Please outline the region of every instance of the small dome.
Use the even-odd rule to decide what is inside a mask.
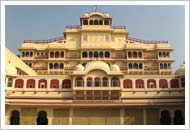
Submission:
[[[184,76],[185,74],[185,63],[183,63],[180,67],[175,73],[176,76]]]
[[[10,64],[10,61],[5,67],[5,74],[8,75],[13,76],[17,76],[17,69],[13,66]]]
[[[76,66],[75,70],[78,71],[83,71],[84,70],[84,66],[80,64]]]
[[[115,64],[111,66],[111,70],[114,71],[120,71],[120,69],[118,65]]]

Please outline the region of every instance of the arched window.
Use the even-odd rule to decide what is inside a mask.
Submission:
[[[161,113],[160,124],[163,125],[171,125],[171,119],[170,114],[168,110],[163,110]]]
[[[103,86],[104,87],[108,87],[109,84],[108,79],[109,78],[106,77],[102,78]]]
[[[166,79],[160,79],[159,82],[159,88],[168,88],[168,84]]]
[[[92,79],[93,78],[89,77],[87,79],[87,87],[92,87]]]
[[[168,52],[166,53],[167,57],[170,57],[170,53]]]
[[[138,52],[138,57],[141,58],[142,58],[142,52]]]
[[[138,64],[136,63],[133,64],[133,69],[138,69]]]
[[[60,69],[64,69],[64,64],[62,63],[60,63]]]
[[[141,79],[137,79],[135,85],[136,83],[136,88],[144,88],[144,80]]]
[[[164,68],[162,63],[160,63],[160,69],[163,69]]]
[[[7,87],[12,87],[13,82],[13,78],[8,78],[8,82]]]
[[[83,25],[88,25],[88,20],[83,20]]]
[[[83,53],[82,51],[82,56],[83,58],[87,58],[88,56],[88,54],[85,50]]]
[[[100,52],[99,53],[100,58],[103,58],[103,52],[102,51]]]
[[[128,79],[125,79],[123,82],[123,87],[126,88],[132,88],[132,80]]]
[[[75,83],[77,88],[78,87],[83,87],[84,85],[84,81],[82,77],[77,77]]]
[[[26,57],[29,57],[29,52],[26,52]]]
[[[59,80],[55,79],[52,79],[50,83],[50,88],[59,88]]]
[[[89,57],[92,58],[93,57],[93,53],[91,52],[89,52]]]
[[[133,58],[137,58],[137,52],[135,50],[133,53]]]
[[[20,112],[18,110],[14,110],[11,112],[10,121],[10,125],[20,125]]]
[[[33,79],[29,79],[27,80],[27,84],[26,88],[35,88],[35,80]]]
[[[17,79],[15,82],[15,88],[23,88],[23,83],[25,82],[21,79]]]
[[[96,77],[94,80],[94,86],[97,87],[101,86],[101,82],[99,77]]]
[[[55,52],[55,58],[59,58],[59,52],[57,52],[59,51]]]
[[[167,69],[167,65],[168,64],[164,63],[164,69]]]
[[[167,68],[170,69],[171,69],[170,63],[169,62]]]
[[[29,63],[28,65],[31,69],[32,67],[32,63]]]
[[[50,54],[50,58],[53,58],[54,56],[54,52],[51,51]]]
[[[93,20],[90,20],[90,25],[93,25]]]
[[[94,20],[94,25],[98,25],[98,20]]]
[[[38,88],[47,88],[47,80],[43,79],[40,79],[38,84]]]
[[[54,65],[54,69],[59,69],[59,67],[58,63],[55,63]]]
[[[130,50],[128,53],[128,58],[132,58],[132,52]]]
[[[33,52],[30,52],[30,57],[33,57]]]
[[[111,86],[114,87],[119,87],[120,85],[120,81],[118,77],[113,77],[111,80]]]
[[[166,57],[166,52],[163,52],[163,57]]]
[[[143,66],[141,62],[139,65],[139,69],[143,69]]]
[[[109,25],[109,20],[104,20],[104,25]]]
[[[62,50],[60,53],[60,57],[63,58],[64,58],[64,52]]]
[[[51,62],[49,65],[49,69],[53,69],[53,64]]]
[[[129,63],[128,67],[130,68],[128,69],[132,69],[132,63]]]
[[[152,79],[148,79],[147,82],[147,87],[150,88],[156,88],[156,80]]]
[[[69,79],[64,79],[62,83],[62,88],[71,88],[71,80]]]
[[[180,110],[176,110],[174,113],[174,118],[173,119],[174,125],[184,125],[184,118],[182,114],[182,111]]]
[[[25,52],[22,52],[22,57],[25,57]]]
[[[99,25],[103,25],[103,21],[101,20],[99,20]]]
[[[177,79],[172,79],[171,81],[170,79],[171,88],[179,88],[179,80]]]
[[[97,53],[96,50],[94,53],[94,57],[97,58],[99,57],[98,51]]]
[[[106,51],[105,54],[105,58],[110,58],[110,52]]]
[[[48,121],[47,114],[45,111],[39,111],[38,114],[36,122],[37,122],[37,125],[48,125]]]
[[[162,52],[159,52],[159,57],[162,57]]]

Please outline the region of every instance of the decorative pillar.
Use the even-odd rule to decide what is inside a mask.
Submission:
[[[168,88],[171,88],[170,80],[172,79],[169,79],[167,80],[168,84]]]
[[[146,110],[146,108],[143,108],[143,124],[146,125],[147,123]]]
[[[135,91],[136,87],[135,83],[135,79],[132,79],[132,83],[133,91]]]
[[[124,125],[124,121],[125,113],[125,109],[124,108],[120,108],[120,125]]]
[[[147,79],[144,79],[144,90],[146,91],[148,87],[147,83],[148,85],[147,80]]]
[[[69,125],[72,125],[73,112],[75,110],[71,107],[69,110]]]
[[[156,88],[158,91],[160,87],[159,84],[159,79],[156,79]]]

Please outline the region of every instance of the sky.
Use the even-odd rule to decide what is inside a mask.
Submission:
[[[129,33],[129,37],[132,37],[144,40],[168,40],[171,47],[175,49],[172,53],[172,59],[176,60],[172,66],[174,71],[185,61],[185,9],[183,5],[142,5],[117,5],[109,6],[103,5],[101,6],[97,6],[97,10],[101,12],[105,12],[109,13],[112,17],[112,25],[125,25],[126,29]],[[80,25],[80,16],[86,12],[91,12],[95,7],[91,5],[87,6],[75,5],[46,6],[37,6],[27,5],[23,6],[19,5],[6,5],[5,16],[5,28],[6,32],[5,33],[6,47],[13,51],[17,55],[19,54],[18,49],[23,41],[24,40],[44,40],[48,39],[62,36],[66,26],[69,25]]]

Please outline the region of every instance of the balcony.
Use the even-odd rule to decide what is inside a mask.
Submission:
[[[35,56],[34,59],[48,59],[48,56],[46,55],[42,55],[44,56]]]
[[[48,70],[48,68],[46,67],[33,67],[34,70]]]
[[[121,55],[122,56],[112,56],[111,59],[117,59],[115,60],[120,59],[124,59],[122,60],[126,59],[126,57]]]
[[[158,57],[156,56],[144,56],[144,59],[151,60],[158,59]]]
[[[67,56],[64,58],[69,59],[81,59],[81,56]]]
[[[107,87],[101,86],[97,87],[93,86],[89,87],[86,86],[82,87],[73,87],[73,90],[120,90],[122,89],[118,86],[119,87]]]

